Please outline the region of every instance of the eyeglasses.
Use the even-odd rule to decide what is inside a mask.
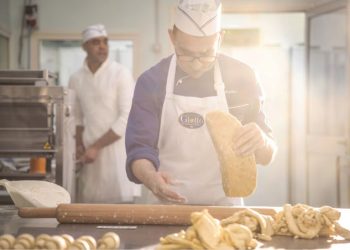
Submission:
[[[182,61],[185,62],[192,62],[196,59],[202,63],[211,63],[215,61],[216,60],[216,56],[194,56],[182,55],[176,54],[177,58]]]

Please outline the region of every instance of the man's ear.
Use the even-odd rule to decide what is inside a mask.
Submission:
[[[219,47],[221,47],[224,37],[225,33],[225,30],[221,30],[219,36],[220,34],[219,41]]]

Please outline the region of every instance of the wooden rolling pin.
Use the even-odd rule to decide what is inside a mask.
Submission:
[[[230,216],[236,212],[246,208],[244,207],[203,206],[181,205],[155,205],[133,204],[61,204],[56,208],[30,208],[32,207],[19,208],[18,215],[23,218],[56,218],[59,223],[102,224],[145,224],[168,225],[191,225],[190,216],[191,212],[201,211],[204,209],[208,209],[209,213],[214,217],[221,220]],[[277,212],[274,208],[252,207],[252,209],[262,214],[269,215],[273,215]]]

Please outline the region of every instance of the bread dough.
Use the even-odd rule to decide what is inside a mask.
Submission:
[[[256,176],[257,174],[255,158],[253,154],[243,157],[236,155],[233,149],[234,137],[236,134],[238,129],[242,126],[238,119],[230,114],[219,111],[211,111],[206,116],[206,123],[219,159],[222,179],[223,188],[226,195],[230,197],[245,197],[250,195],[255,191],[256,185]]]
[[[253,239],[253,235],[249,228],[243,225],[237,224],[232,224],[222,227],[219,221],[210,215],[206,209],[201,212],[195,212],[191,214],[192,225],[185,231],[183,231],[160,238],[160,244],[156,249],[230,249],[235,249],[236,246],[239,249],[254,249],[257,245],[257,241]]]
[[[98,240],[97,245],[97,249],[118,249],[120,245],[120,240],[119,235],[113,232],[109,232],[105,234]]]
[[[78,240],[75,240],[72,244],[67,247],[67,250],[91,250],[89,245],[87,241],[80,239],[76,239]]]
[[[74,237],[70,236],[72,235],[66,234],[62,234],[61,236],[66,242],[67,247],[73,243],[74,241]]]
[[[44,249],[67,250],[96,250],[97,244],[95,238],[89,235],[84,235],[75,240],[71,235],[65,234],[59,235],[55,235],[51,236],[47,234],[41,234],[34,238],[31,234],[20,234],[17,238],[9,234],[5,234],[0,236],[0,250],[3,249],[9,250],[10,249]],[[117,233],[112,232],[108,232],[103,235],[98,241],[99,249],[118,249],[120,244],[120,239]]]
[[[0,237],[0,249],[11,249],[13,246],[16,240],[16,239],[13,235],[9,234],[5,234],[1,236]]]
[[[268,241],[272,239],[271,237],[274,233],[273,228],[273,219],[272,217],[267,215],[263,215],[251,209],[247,208],[235,213],[231,216],[225,219],[221,220],[221,225],[225,227],[231,224],[240,224],[246,226],[252,231],[256,238],[263,240]]]
[[[4,186],[11,197],[16,207],[57,207],[58,204],[71,202],[70,194],[62,187],[56,184],[50,182],[44,181],[26,180],[14,181],[0,180],[0,185]]]
[[[59,235],[55,235],[51,237],[49,238],[51,239],[47,239],[45,243],[45,249],[52,249],[61,250],[65,250],[67,247],[66,241],[60,236]]]
[[[35,245],[35,239],[32,235],[28,234],[22,234],[17,237],[15,242],[13,246],[14,249],[33,249]]]
[[[47,234],[42,234],[38,235],[35,239],[35,247],[39,249],[45,249],[45,245],[47,241],[51,239],[51,236]]]
[[[229,245],[233,247],[235,249],[253,249],[257,246],[257,242],[253,239],[253,235],[249,228],[243,225],[237,224],[231,224],[229,225],[222,230],[224,230],[223,234],[224,234],[223,238],[224,238],[225,245]]]
[[[274,233],[278,235],[283,235],[294,236],[295,238],[299,238],[312,239],[321,236],[328,236],[339,235],[346,239],[350,239],[350,231],[340,226],[337,221],[340,217],[340,212],[333,208],[328,206],[324,206],[318,209],[304,204],[297,204],[294,206],[288,204],[283,205],[283,210],[276,214],[275,216],[273,225]]]
[[[80,237],[77,239],[82,240],[88,243],[91,250],[95,250],[97,245],[95,238],[91,237],[93,236],[84,235]]]
[[[204,246],[205,248],[210,249],[215,249],[217,246],[220,240],[221,236],[221,231],[222,229],[218,220],[213,218],[208,212],[209,211],[205,210],[202,212],[195,212],[191,214],[191,220],[194,230],[195,230],[200,241]]]

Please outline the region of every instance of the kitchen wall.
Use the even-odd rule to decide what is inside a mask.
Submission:
[[[33,35],[40,33],[51,34],[63,34],[80,35],[81,30],[89,25],[97,23],[104,23],[110,35],[117,34],[136,35],[138,42],[138,49],[137,62],[139,71],[134,74],[138,76],[141,71],[151,66],[170,51],[170,45],[167,33],[167,29],[170,25],[171,11],[171,5],[177,1],[171,0],[164,1],[146,0],[130,0],[126,1],[120,0],[106,0],[102,1],[90,0],[38,0],[32,2],[38,4],[39,8],[39,29],[34,31]],[[21,14],[24,2],[23,0],[18,0],[14,1],[10,1],[10,21],[12,37],[15,42],[19,39],[21,23]],[[11,44],[11,68],[18,67],[17,57],[19,49],[18,43]],[[28,49],[30,42],[25,37],[23,48],[23,54],[22,65],[27,68],[29,64],[28,55]],[[159,34],[155,29],[156,21],[155,19],[157,2],[160,10],[158,17]],[[155,51],[155,47],[160,48]],[[155,36],[158,34],[159,39]]]
[[[0,0],[0,69],[7,69],[9,65],[9,39],[10,35],[9,22],[9,16],[8,12],[9,8],[9,0]]]
[[[293,104],[292,117],[303,117],[304,105],[301,101],[305,91],[304,72],[304,48],[297,45],[304,41],[304,22],[303,18],[290,20],[279,17],[273,20],[267,17],[263,20],[251,14],[233,17],[225,16],[225,28],[262,28],[266,31],[263,37],[263,45],[269,47],[269,52],[264,54],[268,60],[264,64],[263,57],[259,59],[264,66],[278,65],[279,69],[283,66],[286,76],[280,79],[281,85],[276,85],[271,81],[264,86],[268,97],[267,104],[267,110],[272,118],[272,125],[280,145],[280,150],[277,160],[272,166],[265,168],[260,168],[260,174],[257,193],[246,201],[248,205],[273,205],[278,206],[288,201],[290,191],[295,192],[292,195],[293,201],[305,202],[304,192],[305,184],[301,179],[305,178],[303,160],[300,156],[292,165],[299,166],[290,172],[296,172],[294,178],[299,179],[293,190],[289,190],[290,180],[288,166],[290,147],[288,149],[290,128],[293,136],[299,136],[299,138],[294,137],[292,143],[297,145],[296,149],[303,149],[305,141],[300,135],[304,135],[304,121],[299,119],[288,124],[288,100]],[[137,37],[137,69],[135,77],[171,52],[171,47],[168,37],[167,30],[171,25],[175,0],[105,0],[101,1],[93,0],[32,0],[39,5],[39,29],[34,31],[33,35],[44,34],[61,34],[79,36],[82,29],[91,24],[98,23],[104,23],[111,35],[129,34]],[[10,69],[28,68],[30,64],[30,40],[24,33],[23,56],[18,62],[19,43],[24,0],[0,0],[0,29],[11,35],[10,52]],[[273,56],[290,60],[296,73],[288,85],[288,64],[275,64]],[[274,72],[267,72],[266,81],[275,76]],[[243,55],[249,48],[241,48],[239,54]],[[278,107],[282,112],[278,113],[271,108]],[[303,155],[299,150],[294,152],[295,155]],[[249,51],[250,55],[254,60],[254,51]],[[292,96],[287,96],[288,91],[292,91]],[[291,59],[289,53],[293,53]]]
[[[0,32],[4,32],[8,33],[9,29],[9,12],[8,14],[9,6],[9,0],[0,0]]]
[[[176,0],[159,1],[153,0],[106,0],[102,1],[90,0],[38,0],[32,2],[38,4],[39,10],[38,20],[40,29],[34,31],[33,36],[40,34],[58,34],[79,36],[82,29],[91,24],[98,23],[104,23],[110,34],[127,34],[136,35],[138,41],[137,56],[138,70],[135,74],[135,78],[143,71],[171,52],[171,47],[168,37],[167,30],[171,25],[173,14],[173,7]],[[268,46],[277,44],[288,45],[302,42],[303,27],[300,22],[293,22],[287,18],[284,22],[280,21],[281,16],[270,19],[268,15],[263,18],[254,15],[250,16],[245,15],[232,17],[225,15],[224,22],[224,28],[258,28],[264,31],[262,43]],[[281,133],[282,137],[277,139],[282,143],[278,161],[269,168],[261,168],[260,173],[258,189],[254,196],[247,200],[247,204],[254,205],[279,205],[287,201],[287,187],[288,181],[286,169],[287,165],[286,144],[286,133]],[[11,68],[18,68],[21,64],[25,68],[30,65],[29,54],[30,40],[24,33],[23,54],[20,64],[17,59],[19,48],[18,42],[21,28],[21,15],[24,4],[23,0],[10,1],[10,25],[12,38],[15,42],[11,44]],[[275,190],[275,186],[278,179],[280,187],[276,195],[265,195]],[[269,106],[285,107],[287,103],[275,103],[269,103]],[[276,125],[278,131],[286,131],[287,123],[282,126]],[[278,93],[268,93],[269,96],[278,96]],[[285,30],[285,23],[289,23],[289,29]],[[277,181],[269,181],[272,177],[276,177]],[[249,52],[252,56],[254,59],[254,52]],[[286,82],[279,86],[286,86]],[[271,83],[270,89],[274,89]],[[281,98],[275,98],[278,102]],[[155,15],[158,9],[158,16]],[[292,20],[301,20],[293,18]]]

